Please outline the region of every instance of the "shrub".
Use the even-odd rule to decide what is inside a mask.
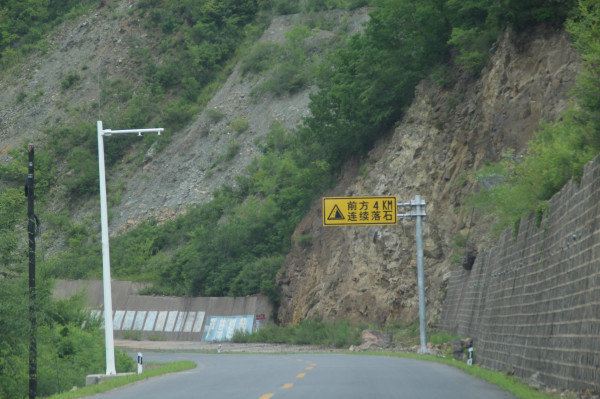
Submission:
[[[2,15],[2,22],[0,26],[0,62],[4,64],[19,59],[19,55],[25,54],[36,48],[41,47],[46,33],[62,20],[76,16],[76,10],[81,11],[96,3],[96,0],[86,0],[82,1],[66,0],[32,1],[25,2],[18,0],[7,0],[0,3],[0,15]]]
[[[255,96],[267,93],[271,93],[277,96],[281,96],[287,94],[293,94],[305,87],[308,82],[308,80],[302,65],[294,62],[282,62],[284,63],[277,64],[272,71],[271,76],[254,89],[252,94]]]
[[[286,0],[274,0],[273,9],[277,14],[284,15],[299,13],[300,9],[298,2],[294,1]]]
[[[26,98],[27,98],[27,94],[23,91],[19,91],[15,99],[15,103],[18,104],[19,104],[23,103]]]
[[[223,112],[216,108],[208,108],[206,111],[207,118],[213,123],[217,123],[223,119],[225,115]]]
[[[68,192],[76,197],[87,196],[97,193],[99,188],[98,177],[98,171],[97,156],[84,148],[74,148],[70,153],[67,159],[68,164],[71,169],[68,173],[68,177],[64,180],[64,185]]]
[[[242,75],[257,74],[269,69],[276,60],[280,59],[282,51],[281,46],[275,43],[265,42],[259,42],[254,45],[248,54],[242,59],[240,68]]]
[[[237,117],[229,123],[229,127],[237,134],[240,134],[248,130],[249,126],[249,123],[247,119],[243,117]]]
[[[61,81],[60,85],[62,90],[65,91],[72,87],[76,84],[81,80],[81,76],[76,72],[71,72],[67,73],[67,74]]]
[[[162,118],[165,124],[165,128],[169,131],[177,131],[179,130],[188,124],[197,111],[197,106],[187,101],[187,100],[180,99],[169,102],[164,110]]]
[[[226,151],[224,157],[225,161],[229,161],[233,159],[238,154],[241,147],[239,143],[237,141],[233,140],[227,145]]]

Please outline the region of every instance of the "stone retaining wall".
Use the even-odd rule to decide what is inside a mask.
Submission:
[[[600,160],[597,159],[586,166],[581,184],[571,182],[552,198],[549,211],[539,226],[534,217],[522,221],[516,236],[510,230],[503,234],[496,247],[479,255],[471,272],[460,268],[453,270],[448,286],[441,322],[443,328],[474,338],[476,355],[479,363],[492,368],[513,372],[519,377],[528,378],[537,372],[536,379],[549,386],[568,389],[600,391]]]

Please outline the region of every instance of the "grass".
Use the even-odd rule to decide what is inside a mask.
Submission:
[[[344,321],[330,322],[325,322],[313,320],[305,320],[293,326],[279,326],[272,324],[263,327],[253,334],[248,334],[241,332],[236,332],[233,337],[233,342],[244,343],[282,343],[302,345],[320,345],[328,347],[342,348],[360,344],[360,336],[362,328],[354,326],[349,323]]]
[[[481,367],[477,365],[470,366],[465,363],[452,358],[440,357],[429,355],[421,355],[413,353],[397,352],[370,352],[348,352],[355,355],[372,355],[393,357],[406,358],[418,360],[430,361],[458,368],[468,374],[495,385],[504,390],[512,394],[519,399],[556,399],[560,397],[559,395],[541,392],[525,384],[516,377],[500,372]]]
[[[195,368],[196,364],[191,361],[179,361],[175,362],[162,364],[149,364],[146,368],[143,374],[139,375],[136,374],[113,378],[96,385],[87,386],[73,391],[64,392],[47,397],[47,399],[72,399],[79,398],[95,394],[101,393],[139,381],[166,374],[178,372]]]

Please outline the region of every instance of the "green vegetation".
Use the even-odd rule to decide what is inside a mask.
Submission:
[[[313,12],[337,9],[344,9],[351,10],[368,4],[369,0],[302,0],[298,1],[282,0],[272,0],[273,8],[276,13],[285,15],[303,12]]]
[[[10,153],[13,161],[0,165],[0,355],[0,398],[21,398],[27,396],[28,344],[29,329],[28,318],[28,300],[27,281],[24,277],[26,255],[24,226],[26,222],[26,200],[22,188],[23,180],[27,173],[26,149],[20,149]],[[38,335],[38,391],[40,395],[46,395],[83,385],[86,374],[102,372],[104,365],[104,343],[99,321],[91,318],[84,306],[83,298],[77,297],[70,300],[56,301],[51,300],[51,283],[42,264],[38,269]],[[39,206],[44,204],[53,181],[53,160],[43,151],[36,154],[36,194]],[[131,371],[135,363],[123,352],[117,352],[117,367],[119,371]],[[60,223],[60,216],[54,219]]]
[[[292,94],[302,89],[310,83],[315,73],[315,67],[319,58],[318,54],[310,54],[307,40],[311,35],[311,31],[306,25],[297,25],[286,34],[286,41],[283,46],[274,44],[269,46],[258,43],[246,59],[247,69],[251,66],[257,70],[263,69],[266,65],[270,66],[268,76],[262,83],[255,88],[252,94],[256,96],[266,93],[271,93],[277,96],[281,96],[285,94]],[[261,55],[267,56],[261,63],[254,61]]]
[[[5,66],[15,62],[22,56],[36,49],[44,49],[44,35],[61,22],[90,9],[92,5],[97,4],[97,0],[86,0],[82,1],[68,0],[8,0],[0,3],[0,65]]]
[[[38,394],[44,396],[84,385],[86,374],[104,372],[104,342],[99,320],[92,319],[83,305],[84,301],[80,298],[62,301],[51,301],[50,296],[50,286],[43,276],[38,284],[38,333],[37,337],[38,349]],[[28,351],[27,286],[26,279],[14,277],[0,279],[0,398],[24,398],[27,394]],[[133,370],[134,362],[123,352],[117,350],[116,359],[117,369],[121,372]]]
[[[347,348],[352,345],[359,345],[361,341],[361,332],[371,326],[353,324],[343,321],[323,322],[325,321],[306,319],[295,325],[280,326],[272,324],[265,325],[252,334],[237,331],[233,338],[233,342],[244,343],[282,343],[304,345],[317,345],[326,347]],[[417,322],[406,325],[393,324],[383,327],[383,331],[390,335],[393,344],[404,348],[416,346],[419,342],[419,327]],[[428,342],[437,345],[445,344],[460,338],[445,331],[432,329],[428,333]],[[374,330],[380,330],[376,326]]]
[[[362,328],[354,326],[344,321],[330,322],[326,322],[311,320],[304,320],[298,324],[293,326],[279,326],[272,324],[264,326],[256,332],[251,334],[244,333],[239,331],[234,334],[233,342],[244,343],[259,343],[257,342],[295,344],[304,345],[309,344],[337,348],[349,347],[351,345],[359,345],[361,341],[360,337]]]
[[[449,42],[458,52],[456,62],[465,70],[476,75],[486,63],[489,53],[493,51],[493,44],[499,34],[507,25],[517,30],[524,30],[541,23],[561,25],[575,5],[576,1],[572,0],[552,2],[537,0],[503,0],[499,1],[487,0],[447,0],[448,15],[452,28]]]
[[[236,118],[230,122],[229,126],[236,134],[240,134],[243,133],[249,129],[249,124],[248,120],[242,117],[237,117],[239,118]]]
[[[223,112],[215,108],[210,108],[206,110],[206,114],[208,118],[211,122],[216,123],[222,120],[224,116],[225,116]]]
[[[145,365],[143,374],[138,375],[136,374],[118,377],[105,381],[99,384],[84,387],[73,391],[65,392],[48,397],[48,399],[75,399],[106,392],[110,390],[124,386],[132,383],[161,375],[183,371],[195,368],[196,364],[191,361],[179,361],[165,364],[155,363],[150,363]]]
[[[67,73],[63,79],[62,78],[61,83],[60,85],[62,90],[65,91],[77,84],[81,79],[81,76],[77,73],[72,71],[72,72]]]
[[[431,1],[419,7],[408,1],[387,1],[374,12],[366,34],[357,36],[328,59],[320,84],[321,91],[313,96],[311,106],[312,115],[299,132],[291,133],[276,125],[270,132],[262,156],[253,163],[246,176],[239,178],[237,188],[225,188],[217,192],[213,201],[188,212],[185,218],[159,226],[144,225],[128,234],[127,243],[134,234],[143,242],[159,244],[158,248],[141,256],[139,266],[161,253],[170,259],[156,273],[155,292],[200,295],[245,295],[260,291],[277,300],[274,277],[291,245],[291,233],[316,196],[332,182],[339,167],[347,158],[363,153],[372,145],[374,139],[401,115],[401,106],[409,103],[412,98],[414,85],[427,74],[427,69],[446,56],[444,33],[432,25],[443,16],[443,9]],[[398,29],[402,29],[403,34],[420,38],[419,45],[434,44],[432,52],[414,52],[414,43],[399,43],[392,38],[398,36]],[[125,262],[113,261],[116,276],[127,270],[137,270],[130,256],[121,258]],[[176,225],[189,226],[173,237],[166,235]],[[115,259],[123,248],[117,239],[114,246]],[[303,37],[303,31],[299,30],[291,36]],[[416,11],[417,19],[407,17]]]
[[[576,15],[568,22],[567,26],[583,59],[583,70],[578,79],[574,92],[574,101],[569,110],[565,112],[560,120],[544,125],[529,144],[527,152],[523,157],[516,157],[511,153],[507,153],[502,161],[484,169],[476,176],[483,182],[500,182],[489,189],[484,189],[473,197],[473,203],[483,211],[494,216],[497,222],[496,231],[515,225],[521,217],[536,211],[539,219],[547,207],[547,201],[571,178],[577,178],[581,176],[584,165],[600,152],[600,67],[600,5],[594,0],[581,0]]]

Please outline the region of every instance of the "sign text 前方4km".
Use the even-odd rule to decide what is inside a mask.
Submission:
[[[323,197],[323,226],[371,225],[395,224],[397,221],[397,206],[396,197],[389,197],[378,196],[374,197]]]

